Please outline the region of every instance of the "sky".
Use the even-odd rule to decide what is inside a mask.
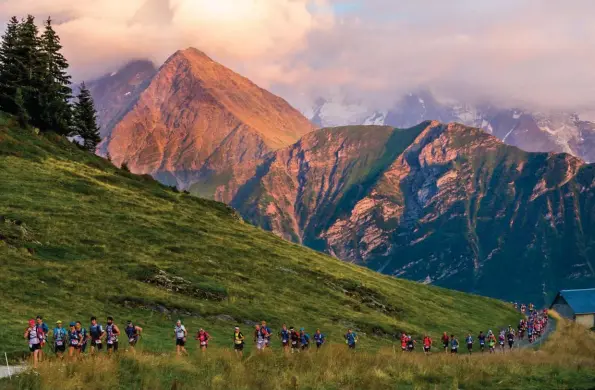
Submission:
[[[23,16],[29,13],[42,19],[52,15],[76,80],[89,79],[114,70],[132,59],[148,58],[160,64],[178,49],[194,46],[264,87],[279,93],[297,106],[304,105],[316,98],[334,95],[386,108],[405,93],[421,88],[432,90],[439,98],[470,102],[487,100],[499,105],[578,110],[595,108],[595,22],[595,0],[575,0],[567,2],[553,0],[184,0],[0,0],[0,18],[7,20],[11,15]]]

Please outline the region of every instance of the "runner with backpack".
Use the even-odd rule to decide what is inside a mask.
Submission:
[[[271,338],[272,332],[270,328],[267,325],[266,321],[263,320],[261,323],[261,331],[263,331],[265,339],[265,348],[270,348],[271,344]]]
[[[432,340],[427,334],[424,336],[423,343],[424,353],[428,355],[431,351],[432,344]]]
[[[283,324],[282,327],[281,331],[279,332],[279,336],[281,340],[282,346],[283,349],[285,353],[289,353],[290,345],[290,333],[288,329],[287,328],[286,324]]]
[[[29,326],[25,330],[24,335],[24,339],[28,340],[32,361],[33,359],[34,368],[37,368],[40,359],[41,341],[41,336],[38,331],[39,328],[36,324],[36,322],[34,319],[29,320]]]
[[[505,340],[506,340],[505,336],[505,332],[506,331],[502,330],[499,335],[498,338],[498,342],[501,352],[504,353]]]
[[[300,334],[293,328],[295,327],[290,327],[290,335],[291,349],[291,353],[299,352],[299,350]]]
[[[453,335],[451,335],[451,354],[457,354],[458,352],[459,343],[457,338]]]
[[[102,340],[105,334],[105,332],[100,324],[98,324],[96,316],[92,316],[90,320],[91,322],[89,329],[89,333],[91,338],[91,353],[94,353],[97,349],[97,351],[101,351],[102,347],[103,347]]]
[[[62,358],[64,353],[66,350],[66,345],[67,339],[66,341],[67,334],[66,330],[62,326],[62,320],[58,320],[56,323],[56,327],[53,331],[53,337],[54,351],[57,357]]]
[[[176,343],[176,352],[179,357],[183,353],[187,355],[188,353],[185,348],[186,339],[187,335],[187,331],[183,324],[182,326],[181,320],[177,320],[176,324],[174,328],[174,336]]]
[[[301,348],[302,350],[306,350],[309,348],[310,340],[310,335],[306,333],[304,328],[301,328],[300,331],[300,338]]]
[[[107,323],[105,331],[106,337],[106,347],[109,355],[113,352],[117,352],[118,348],[118,338],[120,334],[120,330],[116,324],[114,324],[113,317],[109,316],[107,318]]]
[[[344,337],[349,349],[355,349],[358,341],[358,339],[357,335],[350,327]]]
[[[448,352],[449,344],[450,344],[450,340],[448,336],[447,332],[444,332],[441,339],[443,344],[444,351],[447,352]]]
[[[245,338],[241,331],[239,327],[235,327],[234,332],[233,340],[234,346],[234,350],[237,356],[241,358],[243,357],[244,342]]]
[[[514,330],[511,328],[509,328],[507,335],[507,339],[510,351],[511,350],[512,350],[514,344],[515,336]]]
[[[485,349],[486,336],[484,335],[483,331],[480,331],[479,336],[478,334],[478,339],[480,347],[480,351],[483,353]]]
[[[496,342],[497,344],[496,338],[492,331],[490,329],[488,332],[488,345],[490,354],[495,352]]]
[[[47,339],[49,332],[49,327],[45,323],[41,315],[37,315],[36,320],[37,331],[40,338],[40,344],[39,360],[40,362],[43,358],[43,349],[46,345]]]
[[[76,328],[76,322],[70,322],[69,327],[68,335],[69,345],[69,357],[74,358],[81,354],[82,347],[83,341],[83,336],[81,331]]]
[[[77,331],[81,334],[82,340],[82,341],[80,345],[80,349],[79,354],[83,353],[86,351],[87,343],[88,345],[89,336],[86,329],[82,327],[82,323],[80,321],[76,321],[76,325],[75,326]]]
[[[408,337],[406,333],[404,332],[402,332],[400,339],[401,344],[401,348],[402,352],[405,352],[407,349],[407,343]]]
[[[317,349],[318,350],[326,341],[325,335],[321,333],[320,329],[317,329],[313,337],[315,341]]]
[[[407,351],[409,352],[413,352],[415,347],[416,342],[411,335],[408,335],[407,338]]]
[[[469,354],[471,354],[473,349],[473,343],[474,341],[472,335],[469,333],[465,340],[466,342]]]
[[[262,351],[265,349],[266,345],[266,334],[267,336],[266,330],[259,325],[255,325],[254,338],[254,342],[258,351]]]
[[[125,334],[127,335],[130,349],[134,351],[134,348],[142,334],[143,329],[139,326],[134,325],[132,321],[130,320],[129,320],[125,329]]]
[[[202,328],[200,328],[196,335],[195,339],[199,342],[200,348],[203,352],[207,350],[209,339],[210,341],[210,335]]]

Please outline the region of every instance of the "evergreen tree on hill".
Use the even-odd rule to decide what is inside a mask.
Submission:
[[[17,68],[17,78],[15,79],[22,91],[25,107],[31,119],[31,124],[43,130],[49,130],[43,120],[45,115],[41,101],[41,93],[46,73],[43,54],[41,50],[41,43],[38,34],[38,29],[35,23],[35,18],[30,15],[19,24],[17,30],[17,43],[15,49],[15,62],[21,66]]]
[[[45,23],[45,30],[41,37],[40,42],[45,71],[43,76],[40,94],[40,104],[43,115],[41,119],[41,127],[47,129],[51,130],[63,135],[67,135],[70,133],[72,118],[72,111],[69,102],[72,97],[71,80],[71,76],[66,72],[69,66],[67,61],[61,53],[62,46],[60,43],[60,39],[53,28],[51,18],[48,18]]]
[[[74,108],[74,133],[83,139],[83,147],[91,152],[95,152],[97,146],[101,140],[99,131],[101,130],[97,124],[97,116],[92,97],[90,92],[83,81]]]
[[[22,70],[23,66],[18,60],[16,52],[18,44],[18,36],[19,22],[17,18],[13,16],[8,23],[5,33],[2,37],[2,41],[0,45],[0,109],[11,114],[18,115],[20,109],[24,109],[24,99],[19,87],[22,80],[23,74]],[[20,101],[21,107],[17,107],[17,97]]]

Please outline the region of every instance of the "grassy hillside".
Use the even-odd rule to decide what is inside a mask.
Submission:
[[[361,336],[361,347],[368,348],[391,342],[392,335],[403,330],[419,335],[426,331],[472,332],[516,321],[517,315],[503,302],[383,276],[365,268],[345,263],[283,240],[241,221],[232,209],[222,204],[193,197],[162,186],[148,177],[136,176],[116,168],[109,162],[83,152],[62,138],[39,135],[16,127],[10,119],[2,118],[0,124],[0,292],[3,308],[0,312],[0,352],[25,351],[27,344],[21,337],[27,319],[42,313],[51,326],[57,318],[66,321],[79,319],[86,325],[91,314],[99,316],[105,324],[105,315],[113,315],[120,326],[130,317],[146,330],[139,348],[154,351],[170,350],[172,322],[181,317],[191,332],[204,325],[214,336],[213,344],[228,346],[233,325],[240,324],[246,334],[252,322],[266,319],[276,329],[283,323],[311,330],[320,326],[336,343],[347,326],[357,327]]]

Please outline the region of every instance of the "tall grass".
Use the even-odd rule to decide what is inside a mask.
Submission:
[[[43,363],[37,373],[29,372],[12,381],[0,382],[6,389],[111,389],[115,388],[136,389],[333,389],[456,388],[469,389],[496,388],[551,389],[592,388],[595,381],[595,337],[593,333],[571,323],[560,322],[559,328],[543,348],[537,351],[527,349],[495,354],[451,355],[439,351],[427,357],[421,353],[404,353],[397,349],[385,347],[373,354],[362,350],[352,351],[341,345],[330,345],[319,352],[314,351],[286,356],[280,351],[251,355],[240,361],[231,350],[213,349],[204,353],[196,352],[187,357],[178,358],[171,354],[123,354],[113,358],[88,358],[75,364],[53,361]]]

